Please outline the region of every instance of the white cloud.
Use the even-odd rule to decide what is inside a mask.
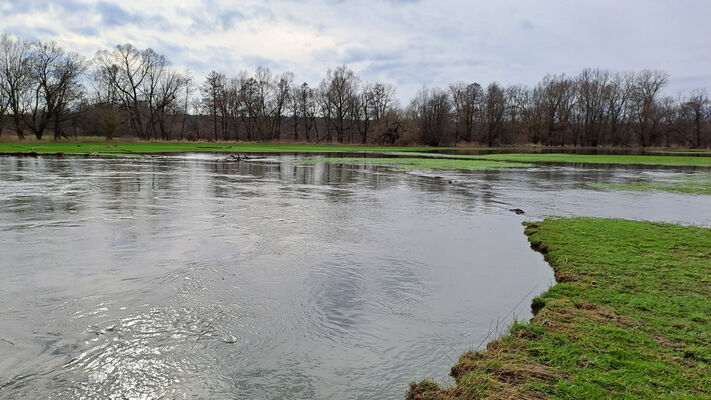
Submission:
[[[604,0],[446,1],[442,0],[400,1],[371,0],[367,1],[266,1],[244,0],[230,3],[213,0],[170,1],[112,0],[93,2],[82,0],[10,0],[1,6],[0,30],[27,37],[56,40],[65,47],[91,57],[96,50],[129,41],[141,48],[150,47],[167,55],[176,65],[188,67],[201,77],[212,69],[231,74],[263,64],[277,71],[291,70],[299,81],[318,82],[328,68],[346,63],[359,72],[364,80],[387,80],[397,85],[402,99],[407,99],[422,85],[444,85],[455,80],[534,84],[546,73],[576,73],[586,67],[600,67],[615,70],[663,69],[673,74],[668,93],[711,86],[711,42],[705,28],[711,9],[711,2],[702,0],[674,3],[662,0]]]

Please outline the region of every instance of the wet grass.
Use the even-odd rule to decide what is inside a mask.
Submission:
[[[673,180],[666,180],[662,181],[652,180],[633,181],[621,183],[595,183],[589,184],[590,187],[613,190],[630,191],[662,191],[674,193],[707,195],[711,195],[711,174],[696,174]]]
[[[333,158],[315,158],[304,161],[310,164],[325,162],[353,165],[371,165],[403,170],[486,170],[517,167],[533,167],[533,164],[505,162],[481,160],[459,159],[443,158],[438,157],[432,158],[390,158],[337,157]]]
[[[535,154],[513,153],[511,154],[492,154],[477,156],[471,156],[471,158],[502,161],[538,163],[557,163],[580,164],[607,164],[630,165],[651,165],[674,166],[692,166],[711,167],[711,157],[677,156],[647,155],[597,155],[563,154],[559,153],[551,154]]]
[[[711,155],[711,149],[670,149],[666,150],[654,150],[650,153],[671,154],[690,154],[707,155]]]
[[[352,152],[421,152],[431,150],[450,150],[454,149],[471,150],[480,150],[484,148],[460,147],[450,147],[436,148],[421,146],[371,146],[349,145],[313,144],[285,144],[251,143],[209,142],[181,142],[175,141],[159,142],[139,142],[135,141],[123,142],[90,141],[76,142],[31,141],[23,142],[11,141],[9,142],[0,142],[0,154],[15,154],[24,153],[47,154],[90,154],[105,155],[128,154],[155,154],[181,152],[222,152],[229,153],[237,149],[241,152],[264,153],[326,153],[339,152],[343,153]]]
[[[514,323],[508,335],[490,342],[484,352],[466,352],[450,372],[457,383],[452,387],[442,388],[428,381],[412,385],[407,395],[409,399],[538,398],[567,399],[605,399],[614,398],[637,399],[690,399],[711,398],[711,258],[711,229],[635,221],[588,218],[553,219],[527,224],[526,232],[533,247],[541,250],[554,270],[558,283],[533,301],[537,313],[530,323]]]
[[[638,165],[663,166],[711,167],[711,157],[703,157],[670,155],[666,156],[660,155],[597,155],[550,153],[506,153],[471,155],[447,154],[425,152],[420,148],[411,148],[407,151],[393,148],[383,153],[395,156],[412,156],[445,159],[474,160],[481,160],[503,162],[532,163],[590,164]]]
[[[181,142],[177,141],[155,142],[132,141],[122,142],[92,141],[71,142],[67,141],[6,141],[0,143],[0,154],[77,155],[143,155],[188,152],[205,152],[230,153],[235,151],[257,153],[334,153],[369,152],[403,154],[422,157],[531,163],[604,164],[635,165],[690,166],[711,167],[711,157],[706,157],[675,155],[596,155],[549,153],[511,153],[472,155],[458,155],[438,154],[433,151],[453,150],[472,151],[520,151],[521,148],[451,147],[401,146],[374,146],[319,144],[282,144],[260,143],[208,142]]]

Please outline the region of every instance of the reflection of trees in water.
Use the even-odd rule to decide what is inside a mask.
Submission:
[[[80,200],[84,192],[83,187],[86,180],[83,175],[76,175],[74,171],[75,164],[72,159],[36,157],[10,157],[2,159],[0,170],[0,181],[4,182],[1,198],[5,197],[2,207],[4,211],[34,219],[45,214],[52,215],[60,211],[67,213],[75,213],[84,205]]]
[[[295,155],[287,154],[276,156],[267,156],[264,160],[260,159],[244,160],[238,162],[218,160],[214,163],[208,163],[208,170],[217,175],[243,175],[258,179],[276,179],[283,183],[290,183],[308,185],[335,185],[358,184],[371,189],[378,189],[392,184],[400,179],[393,172],[370,165],[343,165],[336,162],[325,162],[313,164],[303,163],[304,160],[314,157],[326,156],[325,154]],[[230,181],[224,177],[215,176],[222,181]]]
[[[154,207],[151,213],[161,213],[159,205],[167,197],[175,197],[170,194],[178,189],[180,177],[183,171],[174,164],[167,160],[159,160],[107,160],[103,162],[94,164],[95,172],[90,175],[89,192],[98,191],[98,196],[107,203],[106,208],[130,214],[143,207]]]

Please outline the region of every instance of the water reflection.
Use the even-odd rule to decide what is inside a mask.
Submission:
[[[303,164],[299,155],[273,155],[250,162],[223,162],[211,155],[188,155],[162,158],[103,159],[81,158],[0,158],[0,330],[0,391],[9,398],[157,398],[401,398],[410,380],[431,377],[444,380],[454,357],[485,339],[492,321],[506,314],[532,289],[541,293],[552,281],[552,272],[522,235],[521,218],[507,211],[512,206],[524,208],[531,219],[549,215],[599,215],[711,224],[709,197],[651,193],[620,193],[589,189],[587,183],[628,179],[635,176],[674,178],[680,169],[578,168],[560,166],[478,172],[401,173],[370,166],[342,166],[335,163]],[[514,312],[520,319],[528,316],[528,298]]]

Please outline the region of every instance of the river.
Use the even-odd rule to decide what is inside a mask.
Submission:
[[[684,173],[685,169],[600,166],[554,166],[474,172],[402,172],[333,163],[302,164],[298,155],[273,155],[250,162],[223,162],[208,153],[152,158],[0,157],[0,398],[89,398],[402,399],[410,381],[431,378],[447,384],[447,372],[462,352],[482,345],[514,319],[527,320],[531,298],[553,284],[552,270],[528,244],[521,222],[551,216],[604,216],[711,225],[711,196],[607,191],[589,188],[589,182],[612,182],[641,175],[666,177]],[[515,215],[509,208],[524,208],[526,215]]]

